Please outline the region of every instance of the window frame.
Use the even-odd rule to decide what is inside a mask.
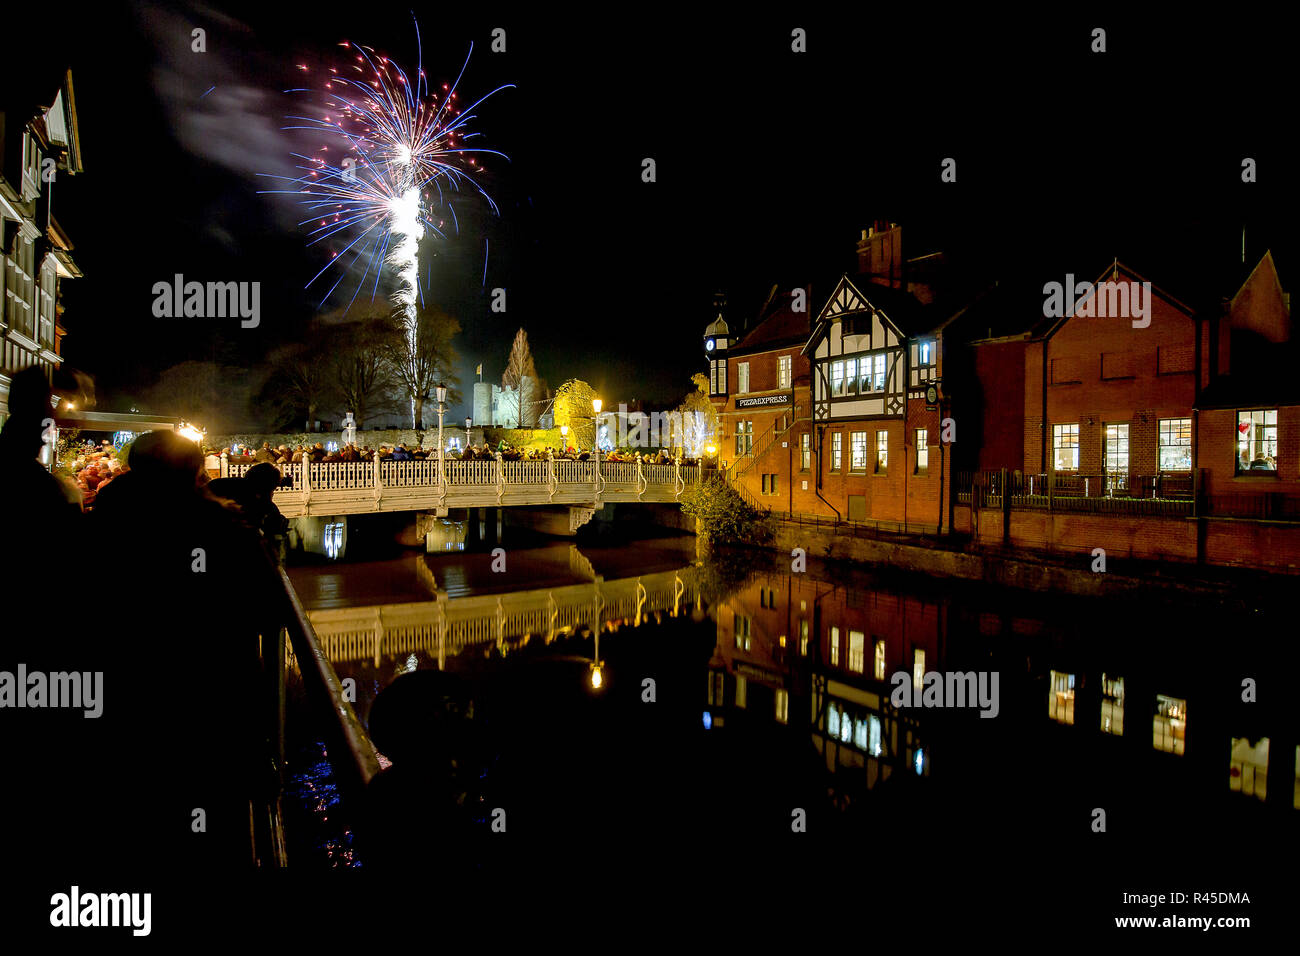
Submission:
[[[919,475],[928,473],[928,454],[929,450],[928,437],[928,428],[916,428],[916,460],[915,473]]]
[[[869,432],[861,431],[859,432],[850,432],[850,441],[849,472],[865,474],[867,470],[866,459],[867,437]],[[858,454],[859,446],[861,451],[860,465],[858,461]],[[858,438],[862,439],[859,444]]]
[[[1192,469],[1192,429],[1190,417],[1157,418],[1157,469],[1159,473],[1190,473]],[[1167,468],[1164,463],[1165,449],[1183,449],[1187,449],[1187,467]],[[1186,442],[1180,439],[1166,444],[1166,432],[1165,425],[1179,423],[1179,432],[1182,428],[1181,423],[1186,423]],[[1172,428],[1168,434],[1173,434]]]
[[[1237,439],[1234,460],[1236,476],[1259,477],[1278,477],[1278,432],[1280,425],[1280,407],[1267,408],[1257,407],[1236,410]],[[1255,468],[1250,465],[1242,466],[1242,451],[1253,445],[1257,448],[1262,443],[1266,448],[1271,444],[1273,464],[1272,468]],[[1264,417],[1257,425],[1251,417],[1252,437],[1248,440],[1243,439],[1241,430],[1242,416],[1253,416],[1258,414]],[[1254,437],[1255,427],[1264,429],[1266,438],[1261,440]],[[1271,413],[1274,421],[1269,425],[1268,417]],[[1271,427],[1272,439],[1266,437]]]
[[[1079,422],[1055,424],[1052,425],[1052,456],[1053,470],[1060,472],[1079,472],[1079,445],[1080,439]],[[1066,468],[1059,467],[1059,452],[1073,448],[1073,466]],[[1073,445],[1062,444],[1060,439],[1070,437],[1074,439]],[[1072,429],[1072,434],[1065,434],[1064,429]]]
[[[874,467],[874,473],[881,475],[888,474],[888,431],[884,429],[878,429],[875,433],[876,439],[875,444]]]

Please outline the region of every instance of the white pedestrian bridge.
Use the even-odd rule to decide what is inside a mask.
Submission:
[[[499,456],[495,460],[447,461],[429,460],[297,463],[278,466],[293,485],[276,491],[274,501],[285,518],[426,510],[445,517],[449,509],[464,508],[563,505],[585,509],[601,508],[605,503],[673,503],[700,480],[700,465],[558,459],[503,461]],[[222,476],[242,476],[252,464],[228,464],[223,458]]]

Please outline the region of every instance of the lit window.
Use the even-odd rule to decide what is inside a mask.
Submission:
[[[1118,424],[1106,424],[1105,429],[1105,471],[1110,475],[1122,474],[1127,475],[1129,464],[1129,426],[1126,422]]]
[[[831,470],[838,471],[842,468],[842,432],[834,432],[831,437]]]
[[[1277,409],[1263,410],[1242,411],[1238,413],[1238,439],[1237,472],[1277,472]]]
[[[1157,703],[1156,714],[1153,720],[1153,746],[1158,750],[1181,755],[1185,750],[1186,720],[1186,700],[1157,695]]]
[[[800,436],[800,451],[801,469],[805,471],[810,470],[811,460],[811,434],[805,433]]]
[[[791,356],[787,355],[779,356],[778,363],[778,388],[789,388],[791,383],[791,367],[792,361]]]
[[[1269,748],[1269,738],[1260,738],[1256,744],[1246,737],[1237,738],[1233,737],[1232,742],[1229,784],[1230,790],[1255,797],[1262,801],[1266,800],[1266,791]]]
[[[1053,425],[1053,440],[1054,466],[1056,471],[1077,471],[1079,463],[1079,428],[1077,424]]]
[[[852,432],[851,437],[851,469],[855,471],[865,471],[866,463],[867,432]]]
[[[1124,683],[1123,678],[1113,678],[1103,674],[1101,683],[1102,693],[1101,716],[1101,731],[1122,737],[1123,731],[1124,703]]]
[[[876,354],[873,358],[873,389],[876,391],[883,391],[885,387],[885,380],[886,358],[885,354]]]
[[[838,666],[839,660],[839,654],[840,632],[838,627],[832,626],[830,630],[830,662],[831,666]]]
[[[753,439],[753,421],[741,421],[737,423],[736,440],[736,456],[748,455],[752,451]]]
[[[1075,675],[1052,670],[1049,674],[1049,717],[1063,724],[1074,724]]]
[[[750,366],[748,362],[738,363],[738,393],[743,394],[749,392],[750,376]]]
[[[1191,433],[1191,418],[1186,418],[1159,420],[1159,470],[1164,471],[1190,471],[1192,466]]]
[[[845,365],[843,361],[837,361],[830,364],[830,376],[831,392],[832,396],[840,396],[844,395],[846,390],[845,376]]]
[[[888,454],[887,452],[888,440],[888,434],[884,431],[878,431],[876,434],[876,450],[875,471],[881,472],[886,470]]]
[[[865,649],[865,633],[858,631],[849,631],[849,670],[855,673],[862,673],[864,669]]]
[[[856,394],[858,390],[857,375],[858,359],[847,359],[845,362],[845,371],[844,390],[843,394]]]
[[[877,680],[885,680],[886,655],[886,643],[884,639],[877,639],[875,642],[874,657],[874,675]]]
[[[925,668],[925,650],[917,647],[914,651],[913,685],[915,691],[920,692],[923,687]]]
[[[916,465],[918,474],[924,472],[928,469],[928,429],[916,429]]]

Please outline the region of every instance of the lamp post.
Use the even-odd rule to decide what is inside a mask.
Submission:
[[[602,400],[598,398],[594,398],[592,403],[593,407],[593,451],[599,451],[598,440],[599,417],[602,406]]]
[[[466,449],[468,449],[470,445],[470,436],[472,424],[472,417],[468,417],[465,419],[466,435]]]
[[[563,439],[563,451],[567,452],[568,448],[567,444],[567,440],[569,429],[569,425],[565,424],[560,427],[561,434]]]
[[[438,403],[438,477],[440,488],[445,484],[444,471],[444,444],[443,427],[447,389],[445,385],[440,383],[436,388],[436,395]]]

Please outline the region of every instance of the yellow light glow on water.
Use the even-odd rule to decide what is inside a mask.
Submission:
[[[591,682],[593,689],[598,689],[602,686],[603,680],[600,666],[593,667],[591,674]]]

